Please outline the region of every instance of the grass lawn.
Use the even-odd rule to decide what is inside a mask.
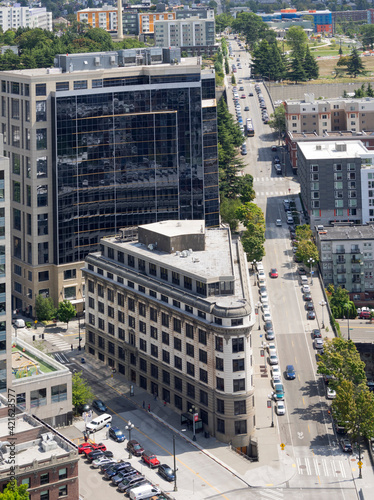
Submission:
[[[352,82],[361,81],[366,81],[372,79],[372,73],[374,73],[374,56],[365,57],[365,56],[361,58],[367,72],[367,76],[360,76],[355,79],[351,77],[347,76],[346,78],[334,79],[332,73],[335,69],[337,63],[337,59],[323,59],[321,60],[317,59],[318,64],[320,73],[320,77],[330,79],[334,81]]]
[[[23,354],[25,354],[31,359],[35,361],[39,366],[40,370],[44,373],[48,373],[56,371],[56,369],[49,365],[39,358],[38,358],[32,354],[28,351],[27,350],[23,351],[23,350],[24,349],[17,346],[16,347],[12,347],[12,352],[16,352],[18,351]]]
[[[324,56],[339,56],[339,48],[338,46],[334,49],[327,47],[320,47],[322,48],[315,47],[310,47],[310,51],[315,57],[319,56],[323,57]],[[342,46],[342,50],[344,55],[352,53],[351,52],[351,50],[347,48],[343,47]]]

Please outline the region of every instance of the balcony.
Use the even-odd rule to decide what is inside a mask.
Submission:
[[[346,262],[346,261],[345,257],[343,257],[339,256],[336,261],[336,264],[345,264]]]
[[[357,257],[352,257],[351,259],[351,263],[354,264],[359,264],[361,263],[361,259],[355,258]]]
[[[353,277],[352,282],[353,283],[361,283],[361,278],[359,277]]]
[[[345,281],[347,281],[345,277],[341,278],[337,278],[337,283],[339,284],[343,284],[347,282]]]
[[[335,251],[336,254],[345,254],[345,248],[343,247],[337,247]]]
[[[336,271],[338,275],[339,274],[345,274],[346,272],[346,268],[344,267],[338,267]]]
[[[351,249],[350,253],[353,255],[360,255],[361,253],[360,249],[358,248],[353,248],[355,249]]]

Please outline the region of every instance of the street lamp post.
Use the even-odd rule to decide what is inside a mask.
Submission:
[[[348,340],[350,340],[350,336],[349,319],[350,307],[349,302],[346,303],[347,309],[347,317],[348,333]]]
[[[196,409],[194,405],[193,404],[189,410],[192,414],[193,418],[193,441],[196,441],[196,436],[195,429],[196,431],[195,424],[195,411]]]
[[[177,486],[177,476],[176,471],[177,473],[176,462],[175,445],[175,436],[173,433],[173,455],[174,473],[174,490],[175,492],[178,491]]]
[[[325,327],[324,322],[324,306],[328,305],[327,304],[323,299],[322,301],[318,303],[321,305],[322,309],[322,329],[326,328]]]
[[[79,334],[79,343],[78,350],[81,351],[81,330],[80,315],[78,318]]]
[[[308,261],[308,262],[310,265],[311,282],[311,285],[313,285],[312,267],[315,261],[313,258],[309,258]]]
[[[261,330],[261,309],[262,303],[260,301],[255,305],[257,305],[258,311],[258,315],[259,321],[258,330]]]
[[[131,440],[131,432],[134,427],[130,420],[125,428],[129,433],[129,443]],[[129,447],[129,454],[128,458],[131,459],[132,457],[131,449]]]
[[[270,403],[271,411],[271,427],[274,427],[274,422],[273,405],[273,399],[271,394],[269,394],[268,397],[268,403]]]
[[[254,285],[256,285],[256,262],[258,261],[254,260],[252,261],[252,265],[254,273]]]

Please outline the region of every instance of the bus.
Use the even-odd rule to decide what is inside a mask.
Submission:
[[[252,121],[249,117],[246,122],[246,126],[247,134],[248,137],[252,137],[256,134],[255,133]]]

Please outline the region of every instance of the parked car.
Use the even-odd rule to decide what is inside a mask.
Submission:
[[[307,303],[305,307],[306,310],[309,311],[314,311],[314,306],[313,302],[307,302]]]
[[[116,485],[117,485],[125,479],[132,477],[138,474],[139,474],[137,470],[130,466],[126,468],[121,470],[115,475],[111,478],[111,482]]]
[[[125,440],[125,436],[122,430],[117,427],[113,427],[112,425],[109,430],[109,436],[117,442],[122,442]]]
[[[282,383],[278,382],[274,384],[275,393],[274,391],[274,397],[276,401],[283,400],[284,400],[284,388]]]
[[[94,400],[93,399],[92,405],[97,411],[101,412],[105,412],[107,411],[107,407],[106,406],[103,402],[102,400],[98,399]]]
[[[142,454],[142,458],[143,462],[147,464],[150,468],[154,468],[159,466],[160,465],[160,461],[158,460],[157,456],[149,451],[144,451]]]
[[[106,479],[110,479],[114,476],[119,472],[127,468],[131,465],[129,462],[123,462],[119,464],[116,464],[106,469],[104,476]]]
[[[343,451],[348,453],[352,453],[352,445],[348,439],[345,438],[340,440],[340,443]]]
[[[117,489],[121,492],[125,492],[132,487],[146,483],[146,479],[142,476],[140,475],[136,475],[138,476],[132,476],[123,480],[123,481],[119,483]]]
[[[310,292],[306,292],[308,293],[304,293],[303,297],[304,299],[304,301],[312,301],[312,297]]]
[[[174,481],[175,477],[174,471],[166,464],[160,464],[158,467],[158,472],[160,475],[162,477],[169,482]]]
[[[78,447],[78,450],[79,454],[85,453],[85,454],[95,450],[100,450],[104,451],[106,450],[106,446],[102,443],[84,443]]]
[[[319,350],[323,349],[323,340],[319,338],[315,338],[317,339],[314,339],[314,345],[315,349]]]
[[[313,329],[312,332],[312,338],[314,339],[318,338],[322,338],[322,335],[319,329]]]
[[[277,415],[282,416],[280,415],[285,415],[285,402],[283,401],[277,401],[276,404],[276,411]]]
[[[313,310],[309,310],[307,313],[307,319],[310,320],[314,320],[316,317],[315,311]]]
[[[335,399],[336,397],[336,391],[330,387],[328,386],[327,385],[326,391],[326,395],[327,399]]]
[[[99,457],[92,462],[93,467],[95,468],[99,468],[105,464],[109,465],[117,463],[115,462],[117,461],[113,458],[109,458],[104,455]]]
[[[271,369],[271,374],[273,386],[276,383],[281,381],[281,373],[280,369],[278,365],[274,365]]]
[[[132,455],[137,456],[141,456],[144,451],[143,447],[139,444],[139,442],[135,440],[132,440],[128,442],[126,447],[129,452],[131,452]]]
[[[278,362],[279,364],[278,358],[276,354],[270,354],[269,359],[270,366],[271,365],[278,365]]]
[[[96,450],[94,451],[90,451],[92,452],[86,454],[86,456],[87,460],[91,462],[96,459],[100,457],[100,456],[104,456],[108,458],[113,458],[113,454],[112,452],[108,450],[104,451],[100,450]]]

